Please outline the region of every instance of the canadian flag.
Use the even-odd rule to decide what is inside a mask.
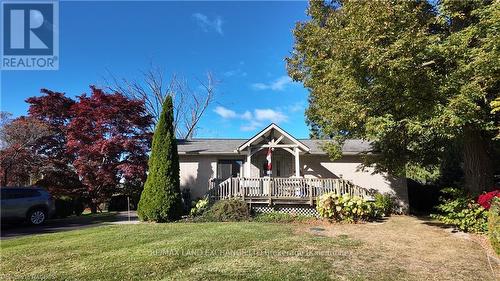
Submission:
[[[267,173],[270,174],[271,174],[272,168],[272,149],[273,148],[269,147],[266,157],[267,163]]]

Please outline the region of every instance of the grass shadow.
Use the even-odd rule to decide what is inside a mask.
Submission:
[[[29,235],[53,233],[78,229],[88,227],[101,225],[112,222],[119,221],[120,219],[115,212],[107,212],[109,213],[104,213],[69,217],[49,220],[42,225],[34,226],[27,223],[4,223],[2,222],[0,230],[0,236],[2,239],[19,237]]]
[[[456,227],[452,226],[453,225],[446,224],[428,216],[413,216],[422,222],[422,224],[443,229],[450,230],[453,232],[459,232]]]

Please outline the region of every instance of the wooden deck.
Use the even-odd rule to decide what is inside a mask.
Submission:
[[[371,194],[368,190],[358,186],[349,181],[343,179],[323,178],[276,178],[265,177],[263,178],[229,178],[225,180],[213,179],[209,180],[209,188],[208,195],[212,200],[216,200],[232,198],[240,198],[249,203],[274,205],[279,204],[307,205],[314,206],[318,197],[325,193],[332,192],[342,195],[347,194],[360,197],[366,199],[371,199]]]

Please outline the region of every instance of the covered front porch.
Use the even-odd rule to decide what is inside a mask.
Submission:
[[[242,155],[245,155],[244,170],[243,176],[248,177],[257,177],[267,176],[274,177],[290,177],[301,178],[300,156],[310,152],[310,148],[283,130],[275,124],[271,124],[253,137],[238,147],[235,151]],[[267,159],[268,153],[272,163],[272,168],[268,168],[269,159]]]
[[[217,164],[217,176],[209,180],[208,195],[215,200],[238,197],[252,203],[283,204],[303,204],[314,205],[319,195],[329,192],[334,192],[338,194],[348,194],[365,198],[370,197],[369,192],[351,182],[336,176],[316,178],[312,177],[304,177],[304,173],[301,169],[301,158],[310,153],[310,148],[273,123],[253,137],[239,146],[235,151],[240,156],[233,159],[220,159]]]
[[[250,203],[265,203],[269,205],[280,204],[306,204],[311,206],[315,205],[317,198],[325,193],[333,192],[340,195],[348,194],[369,200],[371,199],[371,192],[348,181],[343,179],[323,178],[293,178],[265,177],[257,178],[231,177],[225,180],[219,179],[211,179],[209,183],[209,189],[208,194],[211,199],[216,200],[234,198],[240,198]]]

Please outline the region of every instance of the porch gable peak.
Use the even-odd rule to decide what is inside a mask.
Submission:
[[[267,147],[295,148],[302,150],[304,152],[309,152],[310,148],[298,140],[274,123],[271,124],[258,133],[247,141],[238,147],[236,150],[238,152],[244,151],[250,147],[262,148]]]

